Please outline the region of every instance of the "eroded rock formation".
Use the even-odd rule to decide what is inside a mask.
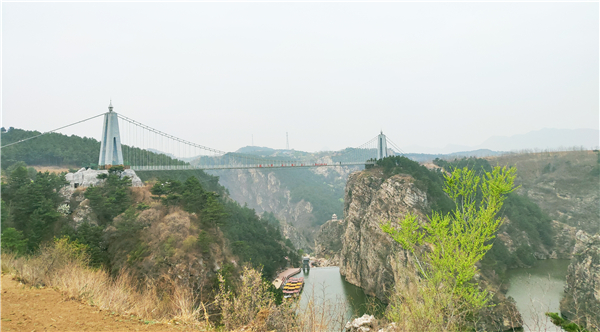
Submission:
[[[341,220],[330,220],[321,226],[316,236],[315,243],[315,254],[316,258],[313,263],[316,266],[338,266],[340,261],[340,257],[342,246],[342,238],[344,234],[346,226],[344,220],[340,219]]]
[[[600,331],[600,235],[598,234],[592,236],[581,230],[576,233],[576,243],[573,252],[573,257],[567,271],[565,291],[565,296],[560,304],[561,314],[566,318],[590,330]]]
[[[385,301],[393,289],[395,283],[405,279],[400,273],[406,265],[406,252],[388,235],[381,230],[381,223],[390,220],[394,222],[411,212],[419,216],[421,220],[425,220],[424,209],[427,203],[426,194],[415,186],[413,178],[407,175],[395,175],[385,180],[379,169],[365,171],[354,173],[350,176],[346,187],[344,213],[345,229],[342,237],[342,246],[340,258],[340,273],[345,277],[347,281],[364,289],[366,293],[377,297]]]
[[[75,173],[69,173],[65,175],[65,179],[69,182],[71,188],[95,186],[100,184],[104,181],[96,177],[101,174],[108,174],[108,170],[96,170],[81,168]],[[142,187],[143,183],[133,170],[129,169],[125,169],[121,174],[121,178],[126,177],[130,177],[132,181],[132,187]]]
[[[259,214],[266,212],[270,212],[274,214],[281,223],[281,227],[284,237],[289,238],[296,248],[301,248],[306,250],[312,248],[312,243],[307,242],[307,234],[303,234],[299,232],[295,225],[304,225],[310,223],[312,210],[312,204],[303,200],[296,202],[292,202],[289,190],[283,186],[274,173],[263,172],[259,170],[252,169],[250,170],[228,170],[228,174],[223,172],[218,173],[220,179],[219,183],[228,189],[230,197],[241,204],[247,204]]]

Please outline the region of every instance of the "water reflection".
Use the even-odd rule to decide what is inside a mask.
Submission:
[[[507,295],[511,296],[515,299],[517,308],[523,317],[525,331],[562,331],[559,327],[555,326],[544,314],[546,312],[559,312],[559,302],[563,296],[567,269],[570,260],[552,260],[548,260],[538,261],[535,267],[528,269],[521,268],[508,270],[508,276],[510,285]]]
[[[300,301],[301,308],[305,308],[312,299],[318,306],[325,302],[336,309],[345,311],[345,319],[349,320],[353,317],[361,316],[366,313],[373,314],[381,313],[385,307],[380,301],[373,297],[366,295],[362,289],[347,282],[343,278],[340,274],[338,267],[320,267],[307,270],[300,273],[296,277],[303,276],[305,281],[304,289]]]

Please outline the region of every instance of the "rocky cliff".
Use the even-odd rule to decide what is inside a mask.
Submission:
[[[565,295],[560,305],[561,313],[564,317],[586,328],[591,331],[600,331],[600,235],[598,234],[592,236],[580,230],[576,235],[576,243],[573,252],[573,257],[568,268],[566,280]]]
[[[340,262],[340,257],[342,246],[342,238],[344,234],[346,226],[344,220],[340,219],[341,220],[330,220],[321,226],[315,240],[315,252],[316,260],[312,263],[318,266],[339,266]]]
[[[285,237],[289,238],[295,246],[309,252],[313,252],[315,235],[320,225],[329,219],[334,214],[342,215],[342,207],[343,193],[348,175],[359,167],[336,166],[332,167],[262,170],[257,169],[245,170],[211,171],[211,174],[219,176],[219,181],[229,192],[230,197],[241,204],[246,204],[260,214],[265,212],[273,213],[280,222],[282,231]],[[332,163],[331,157],[325,156],[318,160],[324,163]]]
[[[388,220],[396,221],[410,212],[419,215],[421,220],[425,220],[424,209],[427,203],[426,194],[415,186],[413,178],[406,175],[394,175],[386,180],[379,169],[373,169],[351,174],[346,187],[344,210],[345,229],[342,238],[342,245],[339,265],[341,274],[345,277],[347,281],[364,289],[366,293],[377,297],[385,301],[396,283],[403,279],[401,272],[406,266],[406,252],[388,235],[381,230],[380,224]]]
[[[427,222],[428,198],[426,192],[418,187],[414,178],[400,173],[386,178],[380,168],[375,168],[351,174],[346,187],[343,223],[335,225],[331,221],[322,226],[318,238],[322,253],[335,247],[335,240],[341,232],[341,248],[339,256],[340,272],[347,281],[364,289],[366,293],[377,297],[385,302],[397,284],[404,285],[416,273],[411,264],[407,264],[408,253],[387,234],[381,230],[380,223],[390,220],[396,222],[410,212],[416,215],[421,222]],[[493,302],[496,306],[488,310],[480,326],[487,330],[504,330],[521,327],[522,321],[514,302],[504,296],[495,279],[480,275],[480,284],[494,294]]]
[[[295,226],[308,224],[312,214],[312,203],[301,200],[298,202],[292,202],[290,190],[283,186],[277,176],[272,172],[265,172],[255,169],[249,170],[229,170],[226,172],[218,172],[219,179],[219,183],[225,187],[229,192],[230,197],[241,204],[246,204],[260,214],[267,212],[273,213],[281,223],[281,229],[285,237],[290,239],[297,249],[312,250],[312,242],[307,239],[312,239],[313,234],[309,231],[305,232],[300,232]]]

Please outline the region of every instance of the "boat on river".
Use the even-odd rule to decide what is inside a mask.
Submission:
[[[293,296],[298,296],[302,290],[304,285],[304,278],[302,277],[297,278],[291,277],[289,278],[288,278],[283,288],[284,298],[289,298]]]

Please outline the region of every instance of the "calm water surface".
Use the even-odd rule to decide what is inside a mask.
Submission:
[[[517,307],[523,318],[525,327],[524,331],[563,331],[552,323],[544,314],[546,312],[559,312],[559,303],[564,294],[565,279],[569,260],[555,260],[549,259],[538,261],[535,267],[527,269],[522,268],[508,270],[508,274],[510,285],[507,295],[511,296],[515,299]]]
[[[361,316],[366,313],[372,314],[382,312],[383,304],[375,298],[365,294],[362,289],[347,282],[343,278],[340,274],[338,267],[319,267],[315,268],[311,268],[308,273],[302,272],[294,277],[304,277],[305,283],[300,302],[304,309],[310,301],[320,304],[324,302],[337,310],[343,311],[346,321],[353,317]]]
[[[548,260],[538,261],[535,267],[527,269],[522,268],[508,270],[510,285],[507,295],[515,299],[517,308],[523,317],[526,331],[560,331],[543,313],[548,312],[559,312],[559,302],[563,295],[566,275],[569,260]],[[311,268],[308,273],[302,272],[294,277],[304,276],[305,284],[300,301],[302,307],[305,308],[311,300],[318,304],[326,303],[329,307],[341,311],[346,321],[364,314],[381,314],[386,306],[376,299],[365,294],[362,289],[345,281],[339,272],[339,267],[322,267],[320,268]]]

